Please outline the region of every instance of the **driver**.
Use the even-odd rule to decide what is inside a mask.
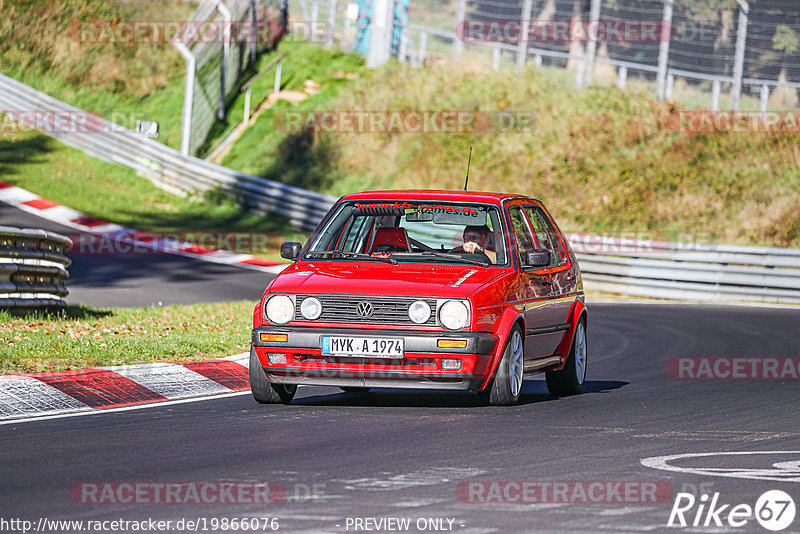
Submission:
[[[459,252],[462,251],[466,253],[475,254],[483,253],[488,257],[493,264],[497,262],[496,252],[486,247],[487,245],[491,231],[485,224],[481,226],[466,226],[463,233],[464,244],[455,251]]]

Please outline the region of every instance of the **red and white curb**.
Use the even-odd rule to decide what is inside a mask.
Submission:
[[[99,367],[68,371],[0,376],[0,421],[86,412],[144,404],[245,391],[250,389],[248,363],[249,353],[242,353],[226,358],[210,360]]]
[[[193,244],[142,232],[86,215],[78,211],[43,198],[25,189],[0,181],[0,200],[19,209],[68,227],[100,237],[109,237],[120,243],[165,253],[189,257],[213,263],[232,265],[276,274],[289,265],[248,254],[240,254],[224,250],[210,249]]]

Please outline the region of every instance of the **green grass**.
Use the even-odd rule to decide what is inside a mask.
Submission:
[[[5,181],[25,188],[50,200],[76,209],[89,215],[143,231],[160,233],[205,232],[254,232],[270,234],[267,241],[268,249],[257,253],[276,259],[281,239],[302,239],[304,235],[291,229],[287,218],[275,214],[265,215],[241,210],[233,201],[213,192],[197,198],[184,198],[171,195],[156,187],[127,168],[90,157],[51,138],[41,135],[28,133],[0,138],[0,176]]]
[[[69,103],[131,128],[137,119],[156,120],[160,126],[160,141],[172,147],[179,147],[184,80],[183,60],[169,44],[81,44],[69,31],[76,20],[179,20],[188,18],[194,7],[179,0],[134,2],[126,0],[111,4],[98,0],[68,1],[54,7],[43,1],[0,0],[0,5],[17,14],[13,24],[7,19],[0,21],[0,67],[5,74]],[[286,217],[245,212],[232,200],[214,192],[188,199],[169,195],[127,168],[97,160],[38,133],[0,133],[0,177],[5,181],[96,217],[148,232],[269,232],[269,250],[257,254],[279,260],[277,250],[280,240],[304,240],[305,234],[293,231]],[[307,78],[326,80],[331,68],[352,73],[364,61],[338,52],[323,52],[306,43],[288,40],[280,51],[287,52],[282,79],[283,89],[300,89]],[[237,125],[243,113],[244,95],[237,90],[231,98],[228,120],[217,122],[202,150],[209,150]],[[273,90],[274,69],[253,85],[253,108]],[[275,52],[262,55],[255,66],[241,78],[240,85],[275,56]]]
[[[634,85],[625,92],[599,84],[579,92],[572,89],[573,72],[530,65],[519,75],[509,70],[495,71],[465,63],[435,64],[419,70],[393,63],[372,74],[359,76],[345,91],[339,88],[329,97],[301,103],[297,109],[360,110],[461,110],[481,112],[534,112],[539,121],[530,131],[494,131],[470,134],[413,133],[381,134],[309,133],[289,136],[273,130],[270,116],[264,116],[234,145],[224,164],[254,174],[272,177],[283,147],[292,147],[305,158],[296,167],[305,171],[306,186],[335,195],[371,188],[461,189],[469,147],[473,147],[470,189],[528,194],[543,199],[564,229],[597,232],[639,231],[674,240],[687,233],[702,241],[800,247],[800,135],[730,134],[696,135],[676,132],[673,126],[684,105],[670,102],[660,103]],[[303,182],[289,172],[287,181]],[[315,171],[324,176],[313,179]]]
[[[55,3],[47,0],[0,0],[0,8],[9,15],[0,21],[0,69],[3,73],[65,102],[115,121],[129,128],[135,127],[136,120],[150,120],[160,122],[160,141],[174,147],[179,147],[184,70],[181,55],[169,43],[83,43],[75,30],[78,21],[187,20],[196,7],[180,0],[152,0],[108,2],[101,0],[69,0]]]
[[[228,303],[139,308],[94,309],[86,307],[70,307],[59,311],[18,316],[0,309],[0,374],[11,374],[79,369],[85,367],[219,358],[247,351],[249,346],[252,312],[255,302],[241,301]]]
[[[319,143],[304,135],[291,135],[280,131],[282,113],[296,107],[285,100],[280,100],[272,107],[264,111],[255,122],[233,146],[222,162],[226,166],[232,165],[238,170],[307,189],[318,190],[323,189],[342,178],[342,174],[333,164],[337,155],[330,152],[331,144],[321,139]],[[329,109],[353,83],[347,76],[368,77],[372,74],[364,68],[363,59],[353,54],[345,54],[337,50],[326,50],[310,44],[289,39],[281,44],[279,50],[288,53],[283,66],[282,89],[301,90],[304,81],[312,80],[321,86],[320,92],[301,102],[298,107],[302,109]],[[254,94],[264,94],[270,90],[273,78],[271,73],[254,84]],[[236,101],[233,108],[238,108],[240,101]]]

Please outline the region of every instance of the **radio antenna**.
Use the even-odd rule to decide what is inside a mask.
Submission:
[[[470,168],[471,160],[472,147],[470,145],[468,163],[466,174],[464,189],[464,191],[467,191],[468,182],[469,178],[469,172]]]

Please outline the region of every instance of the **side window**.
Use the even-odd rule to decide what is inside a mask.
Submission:
[[[551,260],[550,265],[561,265],[564,261],[564,255],[555,232],[549,220],[539,208],[532,206],[526,206],[525,210],[536,235],[540,247],[550,250],[551,254]]]
[[[525,217],[520,208],[516,207],[512,207],[510,211],[510,216],[518,253],[518,258],[520,266],[524,266],[526,262],[523,260],[525,251],[535,248],[534,242],[528,226],[525,221]]]

